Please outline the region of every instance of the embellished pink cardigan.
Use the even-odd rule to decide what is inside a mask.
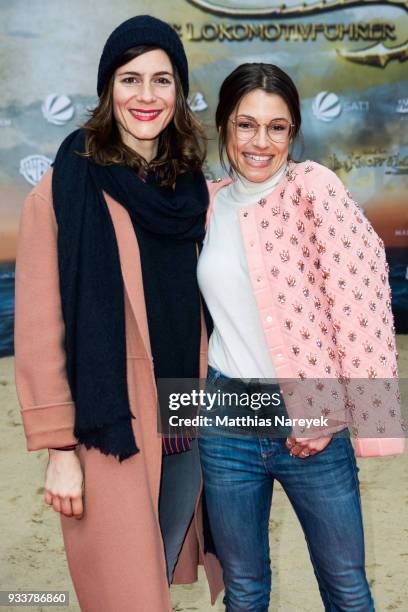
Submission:
[[[290,162],[285,176],[270,196],[240,210],[240,223],[251,283],[270,354],[289,416],[326,416],[333,432],[343,429],[346,424],[350,425],[355,436],[355,451],[358,456],[375,456],[399,454],[403,452],[405,426],[401,416],[395,341],[388,270],[383,243],[339,179],[332,171],[317,163],[308,161],[303,163]],[[210,197],[209,215],[217,191],[231,181],[227,179],[209,183]]]

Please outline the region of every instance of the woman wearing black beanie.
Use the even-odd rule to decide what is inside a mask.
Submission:
[[[85,125],[68,136],[59,149],[53,167],[27,197],[21,220],[16,267],[16,380],[29,451],[50,448],[45,485],[45,501],[60,513],[67,558],[81,609],[85,612],[171,612],[168,583],[196,581],[198,558],[206,566],[213,602],[222,586],[217,558],[203,551],[200,496],[201,482],[196,440],[170,438],[157,434],[156,381],[160,378],[197,378],[206,374],[206,335],[196,278],[197,253],[203,239],[208,193],[201,168],[205,153],[205,138],[186,101],[188,93],[188,67],[184,49],[176,32],[164,22],[148,16],[137,16],[119,25],[107,40],[100,60],[97,87],[100,102]]]

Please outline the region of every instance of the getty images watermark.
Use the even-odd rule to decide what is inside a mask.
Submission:
[[[329,427],[328,418],[323,416],[308,418],[296,417],[292,418],[282,413],[278,413],[271,416],[261,416],[255,413],[263,408],[278,407],[282,409],[283,405],[283,400],[280,392],[269,393],[265,392],[257,392],[245,393],[216,391],[212,392],[194,389],[189,392],[170,392],[168,406],[170,411],[178,411],[182,408],[199,408],[199,414],[187,417],[173,414],[169,416],[168,421],[170,427],[182,428],[187,427],[291,427],[299,426],[307,429],[314,427]],[[243,408],[252,410],[255,414],[215,414],[210,417],[210,413],[216,410],[225,408],[242,410]]]
[[[157,380],[158,398],[158,432],[172,436],[196,435],[203,428],[236,434],[281,437],[291,435],[318,437],[349,429],[353,436],[372,438],[383,438],[405,437],[407,431],[408,381],[404,379],[350,379],[346,377],[319,379],[285,379],[278,382],[264,379],[232,379],[220,376],[214,380],[192,379],[161,379]]]

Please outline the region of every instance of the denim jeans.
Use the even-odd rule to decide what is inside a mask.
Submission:
[[[357,466],[349,436],[335,434],[327,447],[318,454],[302,459],[290,455],[285,445],[286,438],[266,438],[259,434],[252,436],[244,435],[240,436],[216,435],[204,427],[200,429],[199,446],[209,520],[217,554],[223,569],[225,588],[224,602],[227,612],[268,612],[271,587],[271,573],[268,529],[274,480],[280,482],[288,497],[302,526],[324,607],[327,612],[373,612],[374,606],[365,574],[364,559],[364,538]],[[223,375],[209,368],[209,384]],[[217,415],[226,409],[216,405]],[[301,594],[299,594],[299,607],[301,610]]]

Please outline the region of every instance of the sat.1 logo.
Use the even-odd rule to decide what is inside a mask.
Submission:
[[[331,92],[321,91],[315,98],[312,107],[313,113],[318,120],[326,122],[332,121],[340,115],[342,110],[342,106],[340,100],[337,95]]]
[[[370,111],[370,100],[352,100],[344,98],[342,100],[333,92],[322,91],[316,95],[312,105],[312,110],[315,117],[319,120],[325,122],[330,122],[338,118],[342,112],[348,113],[353,112],[365,113]]]
[[[75,111],[74,105],[68,96],[64,95],[59,95],[54,93],[47,96],[47,97],[42,105],[42,112],[45,119],[50,123],[55,125],[62,126],[66,124],[74,117]]]

